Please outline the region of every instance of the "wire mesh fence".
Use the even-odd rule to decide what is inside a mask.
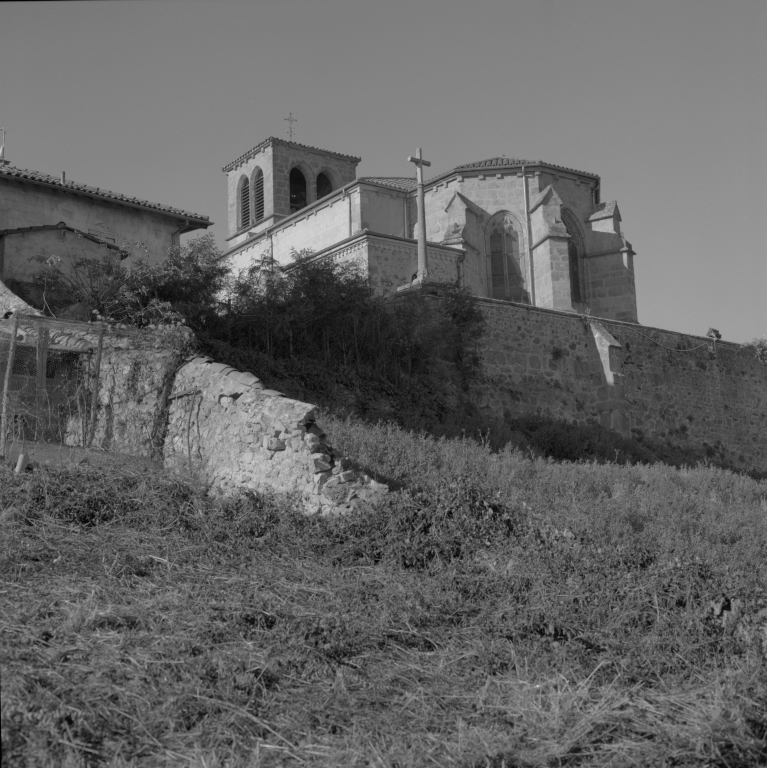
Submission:
[[[2,386],[2,413],[0,419],[0,452],[5,456],[9,445],[28,442],[35,442],[87,446],[92,438],[93,413],[98,385],[103,328],[64,322],[42,317],[15,315],[10,324],[6,321],[0,329],[0,382]]]

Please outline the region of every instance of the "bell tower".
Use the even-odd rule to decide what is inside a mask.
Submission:
[[[355,180],[356,168],[360,158],[302,145],[294,142],[271,137],[223,168],[228,180],[228,241],[231,248],[246,239],[249,235],[256,234],[314,204],[333,191]]]

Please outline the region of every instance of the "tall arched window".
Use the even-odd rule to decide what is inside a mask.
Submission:
[[[250,187],[247,177],[242,177],[240,184],[239,228],[244,228],[249,226],[251,221],[250,194]]]
[[[253,220],[257,225],[264,217],[264,177],[261,169],[257,168],[253,178]]]
[[[307,194],[306,180],[302,172],[297,168],[293,168],[290,172],[289,180],[290,186],[290,213],[295,212],[306,206]]]
[[[332,190],[332,184],[329,177],[324,173],[320,173],[317,177],[316,184],[317,200],[329,194]]]
[[[492,298],[529,303],[529,295],[526,284],[527,276],[527,266],[525,257],[520,246],[519,226],[512,215],[507,212],[499,212],[492,217],[486,226],[486,246],[488,289],[488,295]]]
[[[573,302],[586,302],[585,287],[585,281],[582,267],[583,263],[583,257],[585,250],[580,230],[571,212],[566,209],[562,209],[562,220],[570,237],[568,244],[568,262],[571,296]]]

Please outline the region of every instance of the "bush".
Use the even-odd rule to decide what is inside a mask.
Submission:
[[[267,259],[241,274],[233,283],[223,325],[215,336],[216,340],[265,354],[274,359],[306,358],[334,368],[354,368],[395,383],[405,376],[435,374],[444,363],[452,366],[466,382],[479,370],[480,362],[477,346],[485,322],[468,292],[448,286],[435,301],[418,292],[390,302],[375,294],[366,275],[357,264],[312,259],[310,254],[298,254],[292,266],[283,273]]]
[[[56,315],[74,304],[82,304],[88,317],[142,327],[152,324],[186,322],[196,330],[207,327],[217,312],[217,296],[225,287],[229,271],[228,265],[224,262],[211,234],[205,234],[169,251],[165,259],[154,266],[142,258],[124,262],[121,254],[108,253],[100,258],[75,257],[65,261],[55,256],[41,260],[44,267],[34,276],[34,284],[42,291],[44,308]]]

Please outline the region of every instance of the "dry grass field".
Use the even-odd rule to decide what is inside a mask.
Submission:
[[[306,518],[291,499],[253,496],[217,501],[190,480],[128,466],[49,468],[37,466],[20,477],[0,466],[0,664],[2,671],[2,763],[8,766],[332,766],[504,768],[539,766],[701,766],[743,768],[767,763],[767,483],[714,468],[555,462],[465,439],[443,440],[327,415],[323,422],[332,442],[393,488],[381,506],[343,519]]]

